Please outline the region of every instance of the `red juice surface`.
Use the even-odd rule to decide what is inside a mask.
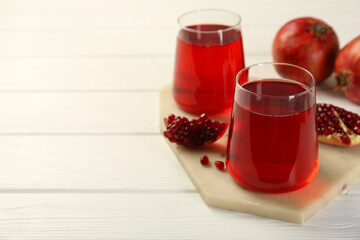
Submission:
[[[255,92],[261,91],[261,94],[270,96],[266,98],[254,97],[250,98],[239,90],[236,96],[230,127],[227,162],[228,171],[237,182],[249,189],[265,192],[284,192],[298,189],[312,181],[319,168],[317,135],[315,129],[315,103],[313,93],[309,92],[290,100],[280,97],[304,92],[307,87],[292,82],[267,80],[267,81],[250,82],[243,85],[243,88]],[[279,98],[275,100],[271,96],[276,96]]]
[[[230,110],[232,106],[236,82],[236,75],[244,66],[243,50],[241,33],[239,29],[226,29],[230,26],[220,25],[212,25],[198,25],[188,26],[187,29],[206,31],[214,31],[225,30],[218,32],[198,32],[181,29],[178,36],[177,45],[173,93],[174,99],[181,108],[189,112],[196,113],[220,113]]]

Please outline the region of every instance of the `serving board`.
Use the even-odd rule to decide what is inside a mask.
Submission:
[[[220,171],[214,166],[213,162],[217,160],[225,161],[227,134],[216,142],[204,148],[198,149],[193,149],[177,145],[166,140],[178,159],[204,201],[208,206],[242,212],[255,215],[294,223],[303,224],[313,216],[345,189],[353,183],[360,177],[360,146],[345,148],[322,144],[319,144],[320,169],[313,182],[301,189],[292,192],[279,194],[259,193],[247,190],[243,188],[235,182],[227,171]],[[160,91],[160,129],[162,134],[165,129],[164,118],[171,114],[182,116],[186,116],[191,119],[197,117],[181,110],[173,100],[171,90],[173,85],[169,84]],[[205,167],[200,164],[200,156],[208,155],[211,163],[209,167]],[[224,115],[212,116],[212,118],[222,121],[229,121],[228,114]]]

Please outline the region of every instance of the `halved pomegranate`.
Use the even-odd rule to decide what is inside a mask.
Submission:
[[[360,116],[356,114],[339,107],[329,104],[317,104],[316,122],[318,137],[319,142],[340,146],[352,146],[360,144]]]
[[[224,134],[228,124],[227,122],[221,123],[217,121],[211,120],[206,114],[202,114],[198,119],[194,119],[190,121],[188,118],[173,115],[173,114],[164,119],[166,127],[166,131],[164,131],[164,136],[169,139],[170,142],[174,142],[180,145],[184,145],[190,147],[195,147],[204,145],[206,143],[210,143],[214,142],[220,138]]]

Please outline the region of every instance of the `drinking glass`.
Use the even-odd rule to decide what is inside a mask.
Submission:
[[[242,38],[240,24],[240,16],[235,13],[226,10],[206,9],[189,12],[182,15],[178,18],[180,29],[178,33],[174,76],[173,93],[173,97],[180,108],[188,112],[199,114],[204,113],[212,114],[225,112],[231,110],[236,83],[235,84],[236,75],[244,66],[244,62]]]
[[[228,140],[226,165],[230,174],[239,184],[248,189],[263,192],[286,192],[300,188],[311,182],[319,170],[318,145],[315,123],[316,106],[315,97],[315,79],[309,71],[294,65],[282,63],[264,63],[250,66],[240,71],[236,78],[237,82]]]

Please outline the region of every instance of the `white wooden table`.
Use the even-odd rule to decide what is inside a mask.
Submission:
[[[158,90],[172,80],[177,25],[175,20],[180,13],[199,8],[220,8],[233,10],[242,16],[246,65],[271,60],[271,44],[276,31],[291,18],[310,15],[323,19],[335,28],[342,46],[360,33],[360,1],[318,1],[308,0],[296,1],[236,0],[230,1],[116,0],[0,0],[0,239],[266,239],[360,239],[360,181],[344,192],[305,225],[297,225],[214,208],[206,206],[176,159],[159,131],[158,106]],[[360,114],[360,106],[353,104],[340,95],[331,92],[332,79],[319,87],[319,100],[336,103]]]

